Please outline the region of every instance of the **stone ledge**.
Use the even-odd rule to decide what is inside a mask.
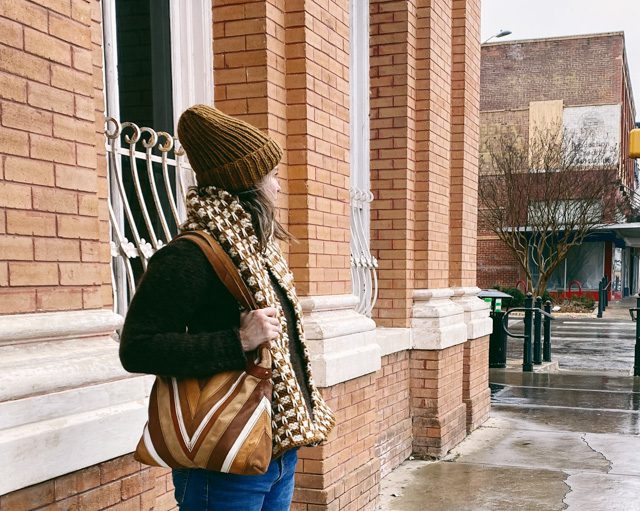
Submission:
[[[26,342],[36,342],[42,340],[48,340],[74,338],[101,335],[111,336],[115,331],[122,326],[124,319],[110,310],[84,310],[82,311],[75,311],[27,314],[0,316],[0,344],[16,344]]]
[[[411,325],[414,348],[422,350],[440,350],[463,343],[467,341],[467,326],[464,320],[464,309],[452,301],[453,290],[446,288],[438,289],[423,289],[415,290],[413,294],[414,300]]]
[[[406,350],[411,350],[413,347],[413,341],[412,330],[409,328],[396,328],[378,327],[376,331],[376,339],[380,349],[380,353],[381,357],[398,352]]]
[[[462,307],[464,311],[464,320],[467,326],[467,336],[468,340],[478,339],[492,333],[493,325],[493,321],[489,316],[490,304],[479,298],[477,296],[480,291],[479,287],[459,287],[453,289],[453,294],[452,301]]]
[[[376,326],[374,321],[356,312],[354,308],[360,301],[353,295],[326,295],[302,298],[301,303],[304,314],[304,324],[306,341],[310,354],[314,381],[320,387],[329,387],[379,370],[381,366],[380,349],[376,341]]]
[[[92,310],[6,316],[0,317],[0,457],[4,462],[0,467],[0,495],[132,452],[147,418],[146,402],[154,377],[130,375],[120,366],[115,330],[121,326],[123,318],[108,310]]]
[[[0,403],[0,459],[4,460],[0,467],[0,495],[66,474],[129,453],[134,450],[147,418],[147,398],[153,377],[135,377],[127,379],[18,400]]]

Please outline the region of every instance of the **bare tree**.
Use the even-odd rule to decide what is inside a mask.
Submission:
[[[602,142],[591,130],[569,131],[558,125],[531,133],[527,140],[510,130],[505,130],[484,144],[480,165],[481,174],[479,186],[480,220],[502,240],[515,256],[526,277],[528,289],[541,296],[553,272],[565,259],[572,247],[581,244],[597,226],[619,220],[621,215],[627,214],[629,206],[620,193],[618,148]],[[537,266],[538,278],[534,283],[533,270]]]

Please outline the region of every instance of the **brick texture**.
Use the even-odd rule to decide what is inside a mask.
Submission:
[[[489,335],[478,339],[469,340],[464,344],[463,363],[463,400],[466,406],[466,420],[467,434],[481,425],[488,417],[490,409],[489,366],[488,362],[489,346]]]
[[[108,250],[94,250],[98,255],[89,260],[80,258],[80,241],[97,240],[107,247],[109,234],[107,208],[87,207],[100,201],[106,206],[106,173],[102,124],[104,105],[102,75],[102,34],[100,1],[75,0],[64,2],[50,2],[44,7],[22,0],[2,3],[0,14],[3,35],[0,39],[0,51],[3,56],[0,69],[0,128],[3,142],[0,151],[3,172],[0,193],[3,210],[3,232],[0,236],[0,244],[7,247],[2,258],[8,265],[8,285],[11,291],[3,296],[2,314],[110,307],[111,286],[109,270],[110,256]],[[78,300],[78,296],[95,294],[104,286],[107,300]]]
[[[451,100],[452,104],[450,227],[449,266],[450,286],[473,286],[476,282],[476,263],[477,204],[479,132],[480,58],[480,14],[480,0],[453,0],[453,27],[452,84]]]
[[[139,464],[130,454],[32,486],[0,496],[0,509],[14,511],[52,511],[57,510],[108,511],[172,511],[177,509],[173,495],[173,487],[170,471],[163,469],[146,467]]]
[[[414,284],[416,172],[416,47],[417,1],[404,2],[372,0],[370,4],[370,83],[371,91],[370,114],[371,187],[375,198],[371,206],[371,242],[372,252],[379,262],[379,292],[374,314],[377,323],[382,326],[397,327],[409,327]]]
[[[463,401],[463,345],[461,344],[439,351],[415,350],[411,352],[410,366],[412,419],[413,423],[414,452],[422,456],[437,457],[444,455],[466,436],[466,407]]]
[[[410,399],[410,372],[409,365],[410,355],[408,350],[388,355],[382,358],[381,368],[376,379],[377,409],[377,432],[376,455],[380,461],[380,475],[382,479],[401,463],[408,458],[412,451],[412,429]]]
[[[323,396],[336,415],[337,423],[328,442],[316,448],[304,448],[299,451],[299,460],[296,476],[296,487],[291,510],[319,511],[350,510],[373,510],[377,501],[380,476],[380,463],[375,454],[375,447],[377,436],[376,407],[376,383],[377,377],[375,373],[338,384],[328,389],[323,389]]]
[[[290,265],[296,278],[296,284],[302,295],[344,294],[351,292],[350,256],[349,183],[349,14],[347,2],[335,0],[322,1],[315,0],[306,2],[287,2],[286,53],[287,146],[289,159],[288,176],[289,206],[289,229],[300,242],[290,247]]]

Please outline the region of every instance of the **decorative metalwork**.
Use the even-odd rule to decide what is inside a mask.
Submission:
[[[112,117],[107,117],[105,127],[106,143],[109,165],[109,215],[112,231],[111,251],[114,300],[117,312],[124,313],[136,287],[136,280],[146,268],[150,257],[176,235],[177,227],[185,220],[184,198],[188,187],[196,182],[193,173],[184,156],[184,151],[176,144],[177,139],[165,131],[157,132],[151,128],[139,126],[131,122],[120,122]],[[139,162],[147,170],[141,172]],[[139,143],[145,151],[138,150]]]
[[[378,295],[378,288],[377,273],[378,263],[375,257],[371,254],[369,241],[370,205],[373,199],[373,194],[368,190],[362,190],[353,187],[350,192],[351,206],[351,274],[354,293],[361,298],[356,310],[360,313],[370,317]]]

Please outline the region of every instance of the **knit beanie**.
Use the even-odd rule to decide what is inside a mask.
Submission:
[[[283,152],[279,145],[272,139],[253,126],[239,119],[229,116],[210,106],[200,104],[190,107],[181,114],[178,124],[178,138],[196,175],[198,186],[207,186],[212,185],[230,192],[238,192],[252,188],[278,164],[282,156]]]

